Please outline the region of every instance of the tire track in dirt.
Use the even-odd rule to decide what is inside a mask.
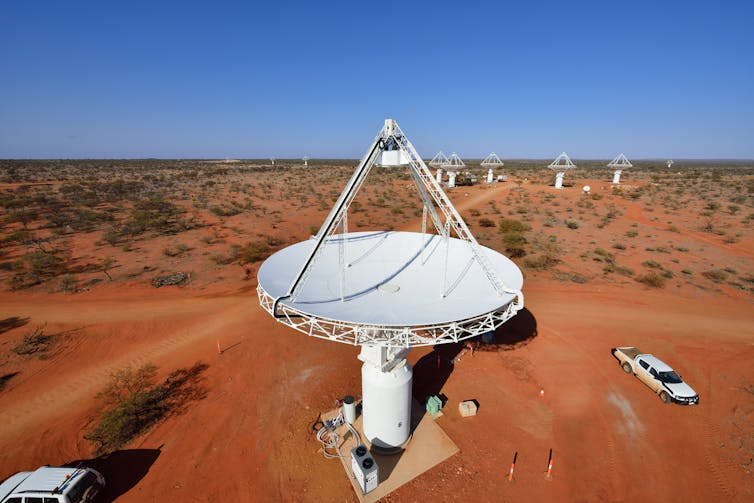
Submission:
[[[607,457],[607,466],[610,483],[613,490],[610,494],[626,494],[627,489],[621,478],[617,460],[626,458],[625,449],[619,447],[615,440],[615,437],[611,423],[606,417],[603,407],[596,407],[597,414],[607,433],[605,438]],[[573,348],[590,362],[590,367],[598,373],[603,378],[597,382],[609,382],[608,376],[604,373],[595,359],[570,339],[551,327],[542,328],[542,332],[549,332],[562,342]],[[583,381],[582,385],[590,389],[593,396],[603,398],[603,390],[591,383],[594,381]]]
[[[707,407],[702,415],[703,425],[702,429],[705,440],[705,444],[703,447],[704,458],[717,488],[729,501],[735,500],[736,494],[732,492],[730,483],[726,475],[720,467],[721,463],[728,465],[727,468],[734,469],[729,463],[725,463],[721,456],[717,456],[715,450],[718,440],[721,436],[720,430],[716,427],[715,422],[711,416],[713,407]],[[713,390],[715,386],[713,382],[713,377],[712,370],[709,370],[707,377],[707,387],[705,395],[705,402],[713,403]]]
[[[168,338],[151,343],[144,344],[110,363],[82,369],[81,373],[59,385],[41,394],[2,408],[0,412],[0,424],[4,425],[0,435],[0,442],[7,442],[21,429],[27,428],[71,410],[76,401],[86,400],[95,394],[97,389],[105,383],[113,371],[128,366],[136,366],[159,359],[164,356],[186,347],[193,343],[223,332],[225,328],[235,323],[248,311],[242,302],[237,307],[221,311],[201,323],[192,331],[185,330]]]

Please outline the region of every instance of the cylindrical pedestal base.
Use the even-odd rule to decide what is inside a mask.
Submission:
[[[616,170],[614,173],[613,179],[612,182],[614,184],[619,184],[620,182],[621,170]]]
[[[388,451],[402,448],[409,438],[411,422],[411,406],[412,368],[405,359],[388,372],[383,372],[366,362],[362,367],[362,396],[363,432],[365,437],[371,444],[379,449]]]
[[[556,174],[555,187],[557,189],[561,189],[563,185],[564,173],[561,172]]]

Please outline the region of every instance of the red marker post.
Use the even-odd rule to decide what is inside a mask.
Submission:
[[[517,458],[517,450],[514,454],[514,457],[509,470],[508,478],[508,482],[512,482],[513,480],[513,476],[515,465]]]
[[[219,339],[217,341],[217,351],[220,356],[222,353],[221,345]]]
[[[549,453],[548,461],[547,470],[545,474],[545,479],[548,480],[552,480],[552,476],[551,474],[553,461],[552,458],[553,458],[552,453],[552,448],[550,448]]]

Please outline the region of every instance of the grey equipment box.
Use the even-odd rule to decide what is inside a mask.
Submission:
[[[379,481],[379,472],[377,463],[371,455],[365,445],[361,444],[351,450],[351,464],[353,475],[356,479],[364,495],[377,488]]]

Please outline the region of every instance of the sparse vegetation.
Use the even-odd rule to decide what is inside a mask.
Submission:
[[[207,394],[202,384],[202,374],[209,367],[205,364],[197,363],[189,369],[180,369],[170,373],[162,383],[156,385],[157,367],[149,362],[138,368],[127,367],[113,372],[108,383],[96,396],[103,407],[95,424],[85,435],[86,439],[94,443],[97,454],[103,454],[117,450],[168,416],[180,412],[188,402],[201,399]]]
[[[49,350],[52,341],[52,337],[44,333],[45,325],[35,327],[28,335],[27,333],[22,342],[13,348],[13,352],[19,355],[29,355],[37,353],[44,353]]]
[[[720,283],[724,281],[728,278],[728,274],[726,271],[718,269],[714,269],[712,270],[708,270],[701,273],[706,278],[711,280],[716,283]]]
[[[652,272],[635,277],[636,281],[653,288],[662,288],[665,286],[666,278],[663,276],[655,272]]]

